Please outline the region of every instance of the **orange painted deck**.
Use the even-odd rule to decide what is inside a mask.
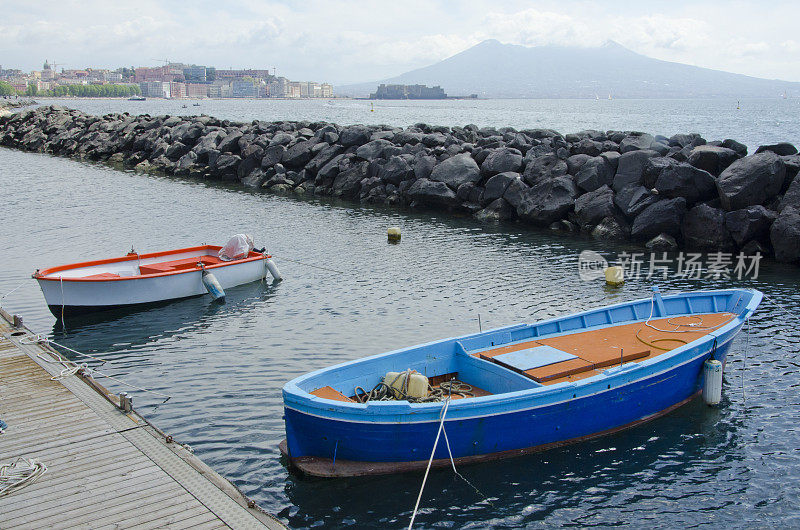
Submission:
[[[626,362],[639,362],[672,350],[706,335],[734,318],[733,313],[713,313],[708,314],[655,319],[650,322],[653,326],[662,330],[682,331],[675,333],[655,330],[639,322],[568,334],[556,337],[525,341],[473,353],[472,355],[488,360],[499,355],[540,346],[549,346],[576,356],[577,358],[548,365],[523,372],[527,376],[543,384],[552,384],[583,379],[598,374],[603,369]]]
[[[141,275],[146,275],[157,274],[181,270],[194,269],[199,268],[196,264],[201,263],[205,266],[213,265],[223,262],[217,256],[200,256],[196,257],[183,259],[157,263],[153,263],[139,266]]]

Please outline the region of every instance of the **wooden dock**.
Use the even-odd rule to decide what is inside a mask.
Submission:
[[[0,528],[248,528],[282,529],[286,527],[273,516],[265,512],[230,483],[203,463],[186,448],[150,425],[134,411],[126,413],[119,408],[119,399],[90,378],[77,374],[53,381],[63,367],[45,360],[52,359],[49,346],[35,342],[36,337],[22,326],[13,328],[11,316],[0,310],[0,416],[9,426],[0,436],[0,464],[10,463],[20,457],[37,459],[47,467],[45,474],[32,484],[0,498]]]

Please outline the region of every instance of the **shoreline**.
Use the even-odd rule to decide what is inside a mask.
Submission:
[[[238,123],[206,116],[138,116],[116,113],[100,117],[56,106],[44,106],[0,117],[0,146],[118,164],[140,171],[221,181],[277,194],[332,196],[357,202],[471,215],[485,221],[517,222],[567,233],[584,233],[600,240],[626,241],[660,251],[681,249],[771,256],[780,262],[800,263],[800,180],[795,179],[800,167],[800,156],[790,143],[759,147],[751,156],[744,145],[731,139],[708,142],[697,134],[676,134],[669,138],[630,131],[584,131],[564,135],[549,129],[479,128],[473,125],[451,127],[420,124],[405,128],[373,125],[341,126],[326,122],[266,122]]]

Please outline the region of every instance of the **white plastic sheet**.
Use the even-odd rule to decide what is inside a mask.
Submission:
[[[254,247],[254,244],[252,236],[247,234],[237,234],[229,239],[223,248],[218,253],[219,258],[223,261],[232,261],[245,258]]]

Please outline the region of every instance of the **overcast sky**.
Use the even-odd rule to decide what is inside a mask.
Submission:
[[[436,62],[488,38],[529,46],[540,45],[597,46],[610,38],[637,52],[652,57],[761,77],[800,81],[800,31],[797,26],[798,6],[795,2],[775,0],[770,2],[682,1],[512,1],[470,0],[446,2],[432,0],[378,1],[278,1],[134,0],[127,2],[92,0],[48,2],[0,0],[0,63],[4,68],[41,69],[44,59],[64,64],[66,68],[158,65],[160,59],[220,67],[277,68],[277,73],[295,80],[310,80],[340,84],[381,79]]]

